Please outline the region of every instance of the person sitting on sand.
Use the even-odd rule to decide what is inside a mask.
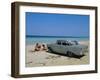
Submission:
[[[40,45],[37,43],[36,42],[35,51],[40,51],[41,49],[41,45]]]
[[[42,48],[43,46],[42,50],[47,50],[47,48],[45,44],[42,44]]]

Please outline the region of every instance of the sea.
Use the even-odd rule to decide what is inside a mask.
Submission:
[[[43,37],[35,36],[36,37],[33,36],[29,37],[31,36],[26,36],[26,45],[32,45],[38,43],[44,43],[49,44],[50,43],[54,43],[58,40],[62,40],[75,41],[73,40],[80,41],[89,41],[89,37],[56,37],[44,36],[46,37],[42,36]]]

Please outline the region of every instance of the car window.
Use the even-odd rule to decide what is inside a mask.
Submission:
[[[67,46],[65,45],[71,46],[73,44],[66,42],[62,43],[62,45],[63,45]]]
[[[78,45],[78,42],[76,41],[72,41],[72,44],[77,45]]]

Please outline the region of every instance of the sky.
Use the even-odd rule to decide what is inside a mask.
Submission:
[[[38,13],[30,12],[26,12],[26,35],[32,35],[47,36],[75,36],[73,37],[77,36],[75,37],[80,36],[85,36],[85,37],[89,36],[89,15],[83,15],[67,14],[59,14],[43,13]]]

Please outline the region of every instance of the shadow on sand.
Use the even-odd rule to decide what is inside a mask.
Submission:
[[[52,54],[55,53],[53,54],[64,56],[71,58],[75,58],[80,59],[84,56],[86,55],[80,55],[80,56],[73,54],[71,55],[73,56],[70,56],[66,54],[54,52],[46,51]]]

